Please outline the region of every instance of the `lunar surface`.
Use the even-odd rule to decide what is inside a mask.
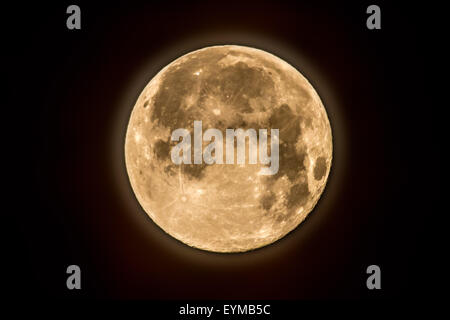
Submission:
[[[148,84],[139,97],[131,114],[126,134],[125,149],[126,166],[132,188],[141,206],[156,224],[173,237],[192,247],[215,252],[242,252],[268,245],[281,238],[298,226],[314,208],[326,184],[332,161],[332,134],[326,111],[316,91],[302,74],[286,62],[268,52],[248,47],[227,45],[203,48],[180,57],[161,70]],[[179,142],[170,140],[174,129],[185,128],[189,130],[193,139],[193,125],[195,120],[202,120],[203,134],[207,128],[216,128],[225,133],[225,129],[279,129],[279,171],[272,175],[259,175],[260,169],[268,165],[248,163],[248,155],[245,164],[175,164],[171,158],[171,150]],[[210,143],[203,141],[203,150]]]

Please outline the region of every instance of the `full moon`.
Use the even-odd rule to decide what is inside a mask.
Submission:
[[[326,185],[332,162],[332,133],[326,111],[317,93],[305,77],[291,65],[268,52],[244,46],[225,45],[208,47],[183,55],[165,67],[149,82],[140,95],[133,109],[129,121],[125,141],[125,161],[130,183],[140,205],[156,224],[171,236],[192,247],[215,252],[243,252],[268,245],[283,237],[298,226],[314,208]],[[262,163],[249,164],[247,148],[245,164],[205,164],[175,164],[171,157],[171,150],[178,142],[171,139],[172,132],[179,128],[186,128],[194,138],[194,121],[202,121],[203,132],[209,128],[215,128],[225,133],[225,129],[267,129],[274,128],[279,129],[279,169],[274,175],[259,175],[261,168],[270,166]],[[203,141],[203,151],[210,142]]]

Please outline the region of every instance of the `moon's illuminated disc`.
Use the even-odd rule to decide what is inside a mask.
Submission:
[[[299,225],[315,206],[325,186],[329,174],[332,158],[332,134],[326,111],[316,91],[302,74],[286,62],[271,54],[254,48],[227,45],[203,48],[180,57],[161,70],[147,85],[137,100],[129,120],[125,144],[126,167],[133,190],[140,204],[153,221],[170,235],[190,246],[216,252],[242,252],[268,245],[281,238]],[[260,169],[269,165],[248,163],[248,150],[245,164],[175,164],[171,157],[171,150],[179,141],[171,141],[171,134],[175,129],[184,128],[190,131],[193,140],[193,125],[195,120],[202,120],[203,132],[211,127],[222,131],[225,141],[225,129],[234,129],[279,129],[279,171],[273,175],[259,175]],[[211,142],[202,142],[204,148]]]

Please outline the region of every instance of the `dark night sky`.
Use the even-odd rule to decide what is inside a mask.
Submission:
[[[429,102],[425,88],[424,32],[417,23],[420,9],[382,4],[382,30],[370,31],[365,28],[367,2],[349,4],[314,1],[314,5],[299,2],[235,1],[220,2],[162,1],[156,4],[132,3],[98,4],[79,2],[82,12],[82,30],[67,31],[65,9],[70,3],[48,4],[36,3],[31,6],[13,6],[4,12],[2,23],[3,59],[5,63],[12,109],[4,114],[13,120],[5,126],[10,160],[21,169],[12,183],[12,200],[15,204],[9,212],[17,226],[8,238],[10,259],[5,259],[12,294],[55,297],[269,299],[329,298],[353,297],[369,298],[414,296],[424,282],[424,266],[429,264],[422,255],[427,230],[422,222],[434,209],[422,203],[429,197],[425,186],[434,182],[419,169],[428,162],[422,151],[432,147],[428,135],[431,117],[423,112]],[[238,35],[246,34],[276,42],[307,58],[326,80],[342,123],[332,129],[346,131],[335,135],[346,138],[335,145],[342,161],[340,178],[328,186],[318,206],[334,193],[336,199],[325,209],[313,211],[305,223],[276,244],[247,254],[225,255],[202,252],[183,245],[166,235],[138,210],[133,213],[120,192],[130,186],[117,186],[115,159],[111,159],[110,147],[116,118],[126,97],[136,97],[146,83],[140,82],[131,94],[130,84],[143,75],[148,82],[157,70],[180,55],[203,46],[222,43],[224,33],[233,33],[237,44],[255,44],[251,37],[243,38]],[[71,264],[79,264],[83,273],[83,291],[70,293],[65,287],[65,268]],[[371,264],[381,265],[383,290],[370,293],[365,286],[365,268]],[[311,83],[320,89],[319,80],[310,74]],[[150,61],[157,61],[145,73]],[[257,43],[264,49],[264,40]]]

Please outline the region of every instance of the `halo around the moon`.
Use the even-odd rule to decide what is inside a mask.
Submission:
[[[153,221],[170,235],[190,246],[216,252],[242,252],[268,245],[281,238],[299,225],[313,209],[325,187],[332,161],[332,137],[330,124],[324,107],[316,91],[302,74],[286,62],[264,51],[248,47],[227,45],[203,48],[180,57],[161,70],[148,84],[139,97],[131,114],[126,134],[125,149],[126,167],[133,190],[140,204]],[[194,133],[194,121],[202,121],[203,133],[211,127],[225,133],[227,129],[268,129],[275,128],[279,130],[279,167],[274,175],[261,175],[261,169],[269,165],[261,163],[251,164],[214,164],[174,163],[171,153],[177,142],[170,137],[175,129],[183,128]],[[208,141],[202,141],[203,149],[208,145]]]

